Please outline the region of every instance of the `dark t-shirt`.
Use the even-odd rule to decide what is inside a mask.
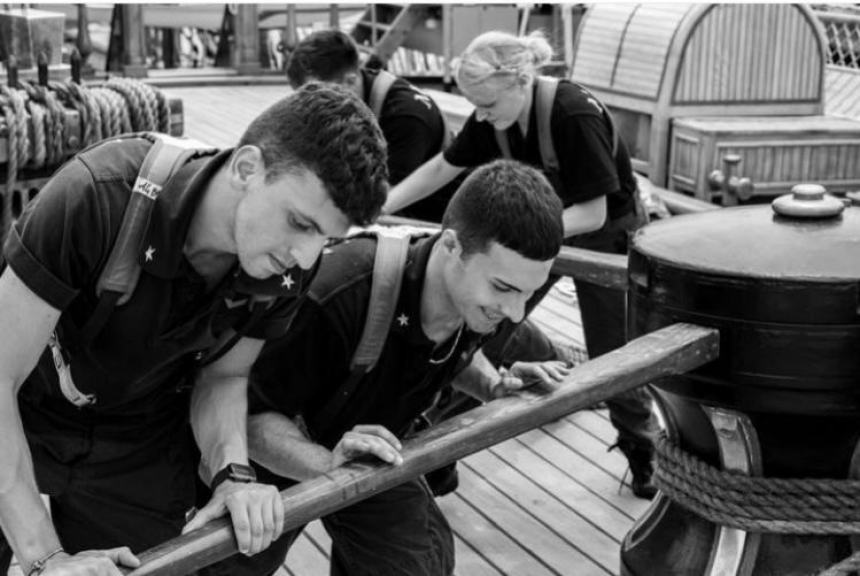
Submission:
[[[383,103],[379,120],[380,127],[388,145],[388,158],[389,180],[393,187],[442,150],[445,126],[441,112],[435,102],[430,97],[402,78],[397,78],[391,86]],[[400,215],[430,221],[440,221],[451,192],[443,192],[443,196],[425,198],[402,211]],[[372,84],[379,72],[371,70],[362,70],[364,82],[364,100],[369,103]]]
[[[284,334],[316,270],[291,269],[283,276],[259,282],[240,272],[237,265],[214,290],[207,293],[204,281],[182,253],[192,216],[213,174],[229,159],[230,151],[191,160],[166,184],[153,209],[139,257],[142,270],[130,302],[114,308],[104,326],[90,346],[77,348],[75,336],[92,316],[97,300],[95,286],[115,240],[139,168],[152,143],[138,136],[106,141],[84,151],[64,165],[26,208],[7,239],[4,249],[5,260],[31,291],[62,313],[58,326],[61,342],[72,354],[70,365],[75,386],[83,393],[96,395],[98,401],[86,410],[107,417],[118,415],[152,417],[158,412],[181,408],[172,405],[170,395],[196,367],[196,362],[227,328],[240,329],[250,316],[248,293],[278,295],[261,320],[244,333],[249,337],[265,339]],[[74,416],[76,410],[61,393],[50,353],[46,350],[21,391],[23,400],[44,409],[55,409]]]
[[[438,236],[412,241],[401,291],[388,337],[375,368],[363,377],[355,391],[337,416],[324,423],[318,423],[316,418],[350,375],[350,363],[363,331],[372,281],[376,238],[358,238],[339,244],[326,254],[305,304],[298,313],[289,334],[267,343],[254,368],[248,409],[253,413],[274,410],[290,416],[301,415],[314,439],[329,448],[333,447],[345,432],[358,424],[380,424],[401,436],[415,418],[430,405],[437,391],[449,383],[457,366],[468,359],[486,338],[465,329],[459,338],[455,335],[434,350],[434,344],[423,332],[420,322],[420,300],[430,251]]]
[[[631,213],[634,209],[633,201],[636,185],[627,150],[620,140],[616,157],[612,157],[612,140],[610,127],[604,115],[602,104],[583,88],[572,82],[560,81],[550,116],[552,139],[559,164],[559,174],[546,173],[565,206],[588,201],[603,195],[607,196],[608,219],[613,220]],[[444,153],[445,160],[457,167],[474,167],[501,157],[502,153],[496,141],[494,129],[490,123],[477,120],[473,112],[451,145]],[[536,107],[533,99],[527,136],[523,139],[518,122],[506,130],[513,158],[543,169],[536,120]]]

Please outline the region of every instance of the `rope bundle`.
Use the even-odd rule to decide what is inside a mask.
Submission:
[[[747,531],[789,534],[818,534],[823,535],[860,534],[860,480],[820,479],[802,478],[792,479],[752,477],[736,472],[719,470],[663,438],[657,443],[657,467],[654,478],[657,487],[673,500],[711,522]]]
[[[57,167],[73,152],[106,138],[128,132],[149,131],[170,132],[170,112],[167,98],[160,90],[138,81],[124,78],[112,78],[99,85],[88,87],[70,82],[49,82],[46,87],[26,80],[14,89],[0,84],[0,118],[5,120],[7,135],[7,161],[3,197],[3,211],[0,223],[0,239],[7,232],[11,223],[16,182],[22,169],[37,169]],[[72,133],[66,121],[66,109],[77,110],[80,121],[80,133]]]

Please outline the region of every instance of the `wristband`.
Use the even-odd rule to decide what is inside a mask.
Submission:
[[[217,473],[212,479],[210,489],[214,492],[217,487],[226,480],[230,480],[234,482],[247,483],[256,482],[256,475],[254,469],[247,465],[230,463]]]
[[[28,576],[37,576],[43,573],[49,560],[60,553],[64,552],[64,548],[60,547],[32,563],[27,575]]]

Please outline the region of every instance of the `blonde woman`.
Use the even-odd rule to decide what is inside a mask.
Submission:
[[[457,86],[475,108],[451,146],[424,164],[390,191],[384,212],[394,212],[432,194],[464,170],[506,155],[534,166],[543,167],[536,110],[536,84],[541,66],[549,61],[553,52],[545,37],[540,32],[521,37],[502,32],[489,32],[476,37],[463,53],[456,74]],[[559,164],[558,169],[545,171],[564,207],[563,219],[566,244],[612,253],[626,254],[629,234],[641,225],[637,203],[636,184],[626,147],[615,136],[611,120],[602,104],[584,88],[572,82],[559,81],[550,112],[549,121],[552,142]],[[655,491],[650,482],[653,435],[657,428],[647,391],[642,389],[618,397],[609,403],[611,421],[619,431],[618,446],[627,456],[633,475],[632,488],[637,496],[651,498]],[[623,293],[575,280],[589,355],[594,358],[625,343],[625,302]],[[502,149],[496,131],[507,143],[507,155]]]

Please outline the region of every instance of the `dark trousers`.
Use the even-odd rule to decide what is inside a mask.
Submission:
[[[335,576],[450,576],[454,569],[454,544],[450,527],[423,480],[413,480],[376,495],[322,518],[322,522],[332,541],[330,575]],[[289,549],[304,527],[285,533],[266,550],[252,557],[237,555],[198,572],[198,576],[267,576],[275,573],[284,562]]]
[[[51,412],[21,404],[21,413],[33,458],[35,475],[40,492],[49,496],[53,522],[65,551],[73,554],[82,550],[129,546],[136,554],[178,535],[185,522],[185,514],[194,504],[194,481],[198,456],[187,421],[186,408],[171,419],[159,418],[159,426],[99,422],[73,407],[75,414]],[[0,573],[6,574],[13,551],[0,534]]]
[[[599,286],[579,280],[574,280],[589,358],[595,358],[622,346],[626,343],[626,292]],[[659,429],[658,423],[652,410],[650,393],[646,386],[617,395],[606,402],[612,423],[618,432],[618,440],[630,441],[653,450],[653,442]],[[632,234],[648,220],[643,211],[639,210],[626,216],[610,221],[600,230],[576,237],[569,243],[574,246],[613,254],[626,254]]]

